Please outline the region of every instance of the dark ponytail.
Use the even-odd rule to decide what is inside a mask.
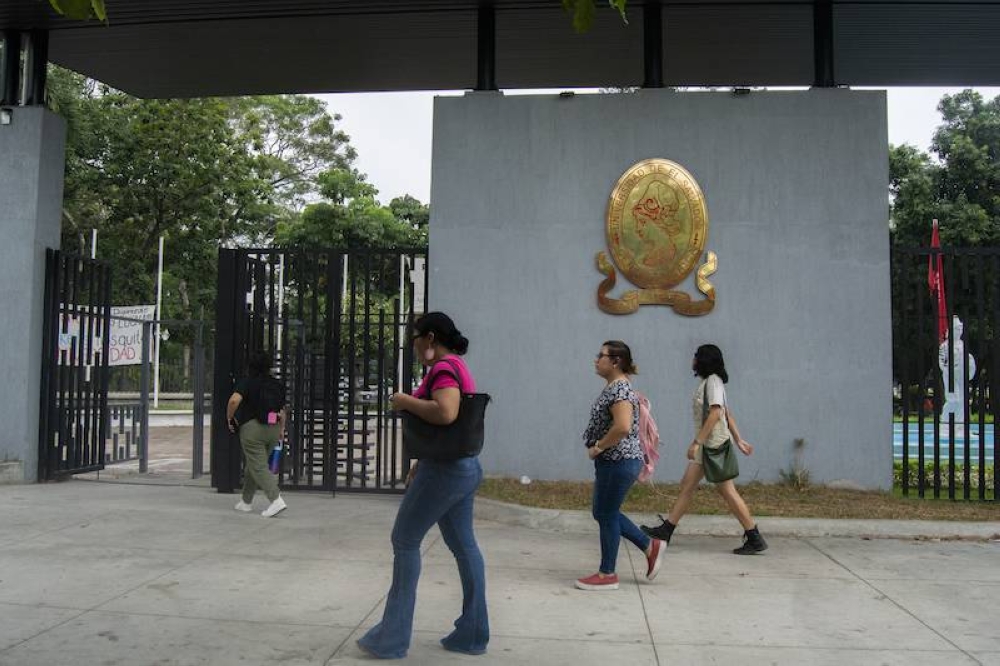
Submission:
[[[424,336],[430,333],[434,334],[436,339],[440,344],[456,354],[463,355],[467,352],[469,345],[469,340],[458,330],[450,317],[442,312],[428,312],[413,323],[413,330],[415,335]]]

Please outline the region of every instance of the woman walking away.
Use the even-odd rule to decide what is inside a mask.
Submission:
[[[600,528],[601,561],[598,572],[576,581],[576,587],[585,590],[613,590],[619,588],[619,580],[615,571],[620,541],[623,536],[644,552],[647,562],[646,580],[652,581],[659,571],[666,544],[657,538],[650,538],[643,534],[630,519],[621,513],[621,507],[629,490],[636,480],[643,464],[643,454],[638,437],[639,408],[637,395],[630,384],[629,375],[637,373],[628,345],[620,341],[608,341],[603,344],[595,362],[595,373],[607,382],[591,409],[590,421],[583,435],[589,458],[594,461],[595,477],[592,504],[592,513]]]
[[[724,385],[729,380],[721,350],[716,345],[706,344],[697,349],[692,364],[693,373],[701,379],[693,395],[695,436],[687,451],[689,463],[683,476],[679,495],[666,519],[661,518],[661,525],[654,527],[642,526],[643,533],[669,542],[675,528],[688,509],[699,483],[704,476],[703,463],[703,448],[716,449],[731,440],[746,457],[753,453],[753,446],[741,437],[732,410],[727,405]],[[745,531],[743,545],[732,552],[741,555],[750,555],[762,552],[768,547],[761,535],[745,503],[731,478],[715,485],[732,514],[738,519]]]
[[[484,562],[473,532],[473,500],[483,475],[477,455],[446,461],[422,459],[411,468],[408,487],[398,510],[391,538],[394,555],[393,576],[382,619],[357,642],[364,651],[377,658],[403,658],[410,645],[417,586],[421,567],[420,544],[435,523],[457,562],[463,593],[462,613],[454,624],[455,630],[440,641],[446,650],[473,655],[485,654],[489,639]],[[446,314],[432,311],[413,324],[413,343],[416,356],[430,370],[412,396],[399,392],[390,399],[393,409],[402,410],[433,424],[448,425],[458,418],[461,394],[475,392],[475,382],[461,355],[465,354],[469,343]]]
[[[238,432],[244,458],[244,480],[241,500],[234,506],[237,511],[250,512],[256,490],[260,488],[271,503],[260,515],[271,518],[288,507],[278,489],[277,477],[269,471],[267,461],[269,452],[276,443],[284,440],[286,417],[285,411],[284,386],[277,379],[271,376],[272,358],[267,352],[259,351],[250,356],[248,376],[237,383],[227,405],[227,420],[230,432]]]

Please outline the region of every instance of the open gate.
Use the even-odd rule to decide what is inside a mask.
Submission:
[[[46,252],[46,262],[39,429],[38,481],[49,481],[72,474],[99,470],[104,468],[106,432],[108,428],[108,381],[111,302],[111,267],[104,262],[76,257],[50,249]]]
[[[212,426],[212,481],[219,492],[231,492],[240,486],[241,455],[237,438],[226,429],[225,406],[236,380],[244,374],[247,356],[256,348],[271,352],[275,359],[274,375],[285,382],[290,409],[286,446],[280,473],[281,487],[335,492],[339,489],[387,492],[402,491],[410,462],[403,450],[399,417],[388,409],[388,398],[395,392],[412,390],[416,370],[405,326],[424,311],[427,291],[426,249],[345,252],[340,250],[222,249],[220,253],[216,328],[215,393]]]

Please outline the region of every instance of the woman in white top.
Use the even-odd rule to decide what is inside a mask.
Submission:
[[[696,434],[687,451],[688,465],[681,482],[680,493],[667,518],[661,516],[662,524],[656,527],[640,526],[646,534],[669,543],[676,526],[687,511],[699,483],[705,477],[702,465],[702,447],[716,449],[729,440],[746,456],[752,455],[753,446],[741,437],[732,411],[727,404],[724,384],[729,382],[721,350],[715,345],[707,344],[699,347],[694,356],[692,368],[696,376],[701,378],[693,397],[693,414]],[[742,555],[757,554],[767,549],[767,544],[761,536],[753,519],[733,480],[728,480],[715,485],[731,512],[745,529],[743,545],[732,552]],[[703,408],[706,396],[709,407],[707,411]]]

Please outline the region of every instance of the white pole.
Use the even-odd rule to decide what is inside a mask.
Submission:
[[[162,317],[162,282],[163,268],[164,246],[164,237],[160,235],[159,242],[159,251],[157,281],[156,310],[155,341],[154,366],[154,408],[158,408],[159,384],[160,346],[161,342],[160,335],[160,321]]]
[[[96,259],[97,233],[97,228],[92,228],[91,249],[91,258],[92,260]],[[93,361],[93,357],[87,360],[87,364],[85,368],[86,373],[86,377],[85,381],[90,382],[91,380],[91,374]]]
[[[342,289],[342,305],[347,302],[348,284],[348,262],[349,256],[345,253],[343,258],[344,260],[343,270]]]
[[[284,264],[285,266],[284,252],[279,255],[279,275],[278,296],[277,319],[278,317],[277,348],[279,355],[282,350],[282,341],[283,329],[282,324],[284,292]]]
[[[401,254],[400,259],[399,300],[399,308],[397,314],[399,325],[399,339],[404,347],[399,350],[399,361],[397,371],[397,386],[399,391],[409,393],[410,387],[403,387],[403,353],[405,350],[405,345],[411,344],[410,340],[406,339],[406,314],[407,302],[405,296],[405,277],[406,263],[405,256]]]

